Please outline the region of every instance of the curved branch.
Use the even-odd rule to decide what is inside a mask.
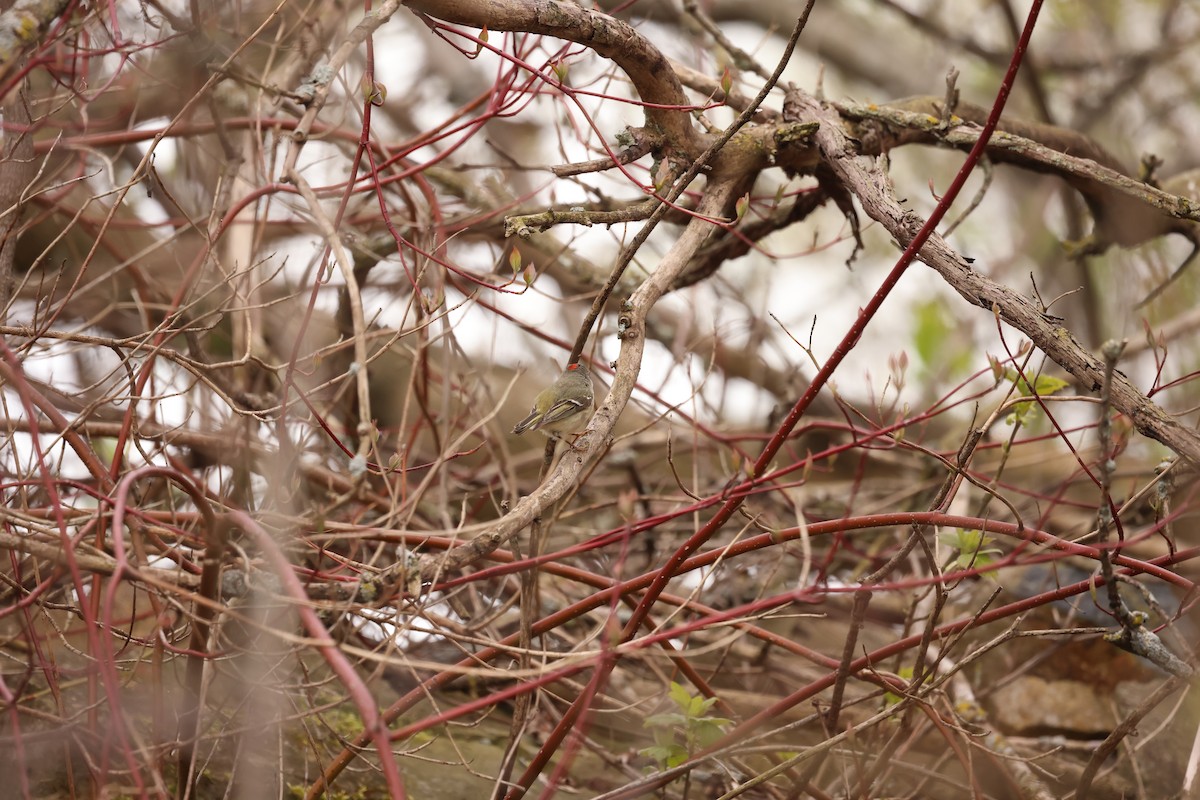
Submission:
[[[1030,301],[972,269],[968,260],[953,250],[943,238],[935,232],[920,251],[918,258],[934,269],[967,301],[990,311],[1025,335],[1055,362],[1080,382],[1086,391],[1097,391],[1102,384],[1105,370],[1103,361],[1080,344],[1069,330],[1049,319]],[[839,117],[833,110],[806,97],[801,101],[807,118],[822,123],[816,138],[824,160],[851,192],[856,195],[868,215],[880,223],[903,245],[910,241],[921,226],[920,218],[903,207],[882,180],[870,174],[855,159],[859,149],[845,133]],[[1113,376],[1111,405],[1128,416],[1140,433],[1160,442],[1196,464],[1200,464],[1200,434],[1184,426],[1154,403],[1123,375],[1118,373]]]
[[[406,576],[409,588],[416,595],[421,585],[443,574],[452,573],[492,552],[525,528],[573,487],[583,471],[585,463],[602,450],[631,396],[639,375],[644,347],[646,316],[688,266],[695,254],[708,240],[715,227],[710,220],[724,214],[737,197],[743,185],[739,180],[710,184],[696,214],[654,271],[629,299],[628,324],[617,361],[611,390],[571,452],[562,459],[537,490],[525,497],[506,515],[495,523],[485,523],[458,531],[460,535],[478,534],[474,539],[443,554],[425,556],[413,574]],[[401,561],[395,568],[402,570],[406,567]]]
[[[1019,119],[1002,118],[996,135],[989,141],[987,153],[991,160],[1060,177],[1082,195],[1096,221],[1092,241],[1085,246],[1088,253],[1099,253],[1113,243],[1127,248],[1170,233],[1180,233],[1194,242],[1200,241],[1200,206],[1192,196],[1182,196],[1187,180],[1169,179],[1164,182],[1165,191],[1131,176],[1127,166],[1092,139],[1074,130]],[[860,152],[873,155],[907,143],[944,144],[967,150],[974,145],[988,110],[965,102],[956,106],[947,126],[942,123],[943,100],[930,96],[905,98],[883,105],[843,105],[837,107],[844,118],[861,122],[850,131],[862,144]]]
[[[667,138],[668,145],[693,155],[703,149],[701,137],[692,125],[690,114],[686,109],[691,104],[668,60],[651,42],[627,23],[614,19],[601,12],[551,0],[406,0],[404,4],[412,10],[447,22],[498,31],[512,31],[547,35],[581,44],[614,61],[629,77],[642,100],[649,104],[645,108],[648,126],[661,130]]]

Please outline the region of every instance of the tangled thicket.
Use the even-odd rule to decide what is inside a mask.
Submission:
[[[918,14],[891,0],[834,3],[498,0],[190,4],[17,0],[0,15],[3,118],[0,377],[6,429],[0,657],[5,787],[14,796],[519,797],[530,791],[597,797],[963,797],[1161,797],[1187,794],[1197,713],[1191,698],[1196,421],[1193,251],[1200,246],[1195,107],[1200,16],[1190,4],[1059,2],[1049,16],[1010,2],[932,5]],[[598,405],[584,431],[550,442],[509,432],[562,364],[582,358],[593,367]]]

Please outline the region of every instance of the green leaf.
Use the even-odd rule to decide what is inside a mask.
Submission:
[[[959,375],[970,369],[974,354],[970,340],[962,334],[961,327],[942,299],[932,299],[918,304],[914,307],[915,323],[913,342],[916,360],[924,371],[935,376]],[[998,366],[993,361],[993,372]]]
[[[993,375],[994,381],[998,385],[1004,377],[1005,371],[997,357],[988,354],[987,358]]]
[[[723,735],[725,729],[733,723],[730,719],[713,717],[695,721],[692,738],[701,749],[713,744]]]
[[[675,712],[664,713],[651,715],[646,718],[643,725],[648,728],[676,728],[681,727],[687,722],[687,718],[683,715]]]
[[[669,690],[669,697],[678,707],[686,713],[692,698],[691,693],[684,686],[677,682],[672,681]]]
[[[1039,375],[1035,380],[1034,387],[1036,394],[1040,396],[1052,396],[1066,388],[1070,385],[1067,381],[1048,375]]]
[[[738,222],[744,217],[750,202],[750,196],[748,192],[737,199],[735,206],[735,218]]]
[[[661,766],[671,767],[676,766],[686,760],[687,754],[683,747],[678,745],[664,746],[656,746],[658,745],[641,749],[640,754],[650,758],[656,762]]]
[[[952,332],[941,303],[933,299],[920,304],[915,308],[916,324],[913,335],[915,351],[922,364],[931,365],[939,356],[946,340]]]
[[[1004,372],[1006,378],[1014,383],[1015,388],[1022,397],[1047,397],[1052,396],[1069,386],[1068,382],[1056,377],[1048,375],[1039,375],[1035,377],[1031,386],[1026,378],[1020,376],[1014,369],[1009,369]],[[1021,423],[1025,424],[1036,418],[1039,408],[1035,401],[1030,401],[1014,403],[1006,421],[1010,425]]]
[[[889,691],[884,693],[884,703],[886,709],[897,704],[902,700],[901,696]],[[897,672],[898,676],[910,682],[914,674],[913,666],[903,667]]]
[[[988,547],[994,540],[979,530],[956,529],[939,533],[939,540],[946,546],[956,551],[955,565],[961,569],[984,569],[996,560],[993,556],[1003,554],[998,548]]]

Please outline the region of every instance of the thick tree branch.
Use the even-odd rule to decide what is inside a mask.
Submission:
[[[630,397],[640,374],[645,338],[646,316],[684,270],[715,229],[710,219],[724,214],[737,197],[740,181],[710,184],[698,212],[653,272],[631,296],[626,314],[628,321],[610,392],[594,416],[586,431],[538,488],[519,502],[514,509],[499,521],[462,530],[460,534],[478,534],[475,539],[447,553],[427,556],[408,578],[409,590],[417,593],[421,584],[443,573],[452,573],[498,548],[529,525],[546,509],[563,497],[577,483],[586,463],[602,451]]]
[[[934,233],[920,252],[919,259],[933,268],[967,301],[991,311],[1022,333],[1089,391],[1096,391],[1102,385],[1105,369],[1103,361],[1083,347],[1068,329],[1051,321],[1033,303],[976,271],[938,235]],[[819,103],[811,96],[803,95],[799,101],[804,119],[819,122],[821,126],[815,138],[824,160],[860,202],[868,215],[882,224],[902,245],[910,241],[921,226],[921,219],[903,207],[891,192],[883,175],[870,173],[857,158],[857,147],[845,133],[840,117],[829,107]],[[1121,374],[1113,375],[1112,405],[1127,416],[1141,433],[1160,442],[1196,464],[1200,464],[1200,434],[1182,425],[1149,399]]]
[[[450,23],[487,28],[493,31],[517,31],[551,36],[583,45],[618,64],[629,77],[642,100],[650,104],[645,109],[648,125],[661,131],[667,138],[668,146],[681,148],[687,156],[696,154],[704,148],[687,109],[691,104],[669,63],[662,53],[634,28],[601,12],[554,0],[406,0],[405,5],[413,10]]]
[[[1200,240],[1200,205],[1188,187],[1187,174],[1164,181],[1164,190],[1130,176],[1127,166],[1092,139],[1073,130],[1011,118],[1002,118],[997,134],[989,141],[987,152],[991,160],[1061,177],[1084,197],[1095,220],[1093,239],[1088,245],[1088,252],[1100,252],[1113,243],[1127,248],[1169,233],[1179,233],[1194,241]],[[909,143],[942,144],[968,150],[977,141],[981,124],[987,117],[987,109],[963,102],[954,109],[950,126],[944,129],[941,121],[943,100],[929,96],[901,99],[885,105],[838,105],[842,117],[859,122],[849,130],[861,143],[860,152],[873,155]]]

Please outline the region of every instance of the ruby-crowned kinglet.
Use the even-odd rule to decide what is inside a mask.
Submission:
[[[564,371],[552,385],[542,390],[537,396],[529,415],[512,428],[514,434],[521,434],[528,430],[542,430],[553,434],[564,431],[583,421],[591,410],[593,402],[593,386],[588,370],[581,364],[568,364]]]

